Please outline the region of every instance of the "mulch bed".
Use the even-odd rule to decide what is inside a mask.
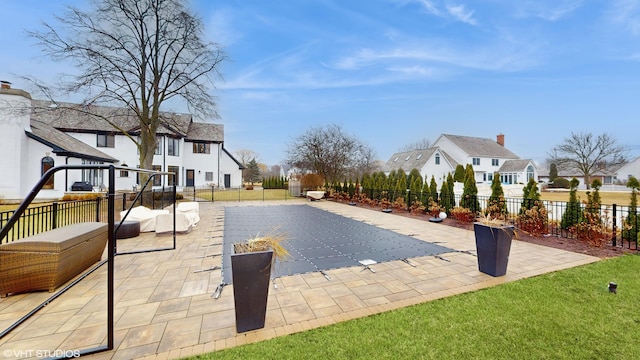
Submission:
[[[602,258],[607,258],[614,257],[629,253],[634,254],[640,254],[638,250],[612,246],[609,244],[602,247],[595,247],[583,242],[573,239],[565,238],[557,236],[541,236],[543,237],[532,236],[519,230],[517,240],[579,253],[581,253]],[[462,228],[469,230],[473,230],[473,223],[462,223],[456,220],[447,218],[440,222],[441,225]],[[399,210],[393,209],[392,214],[428,221],[432,217],[428,214],[413,214],[405,210]],[[382,210],[382,209],[359,204],[357,206]],[[347,202],[341,201],[336,202],[341,202],[347,204]],[[633,249],[636,246],[632,245]]]

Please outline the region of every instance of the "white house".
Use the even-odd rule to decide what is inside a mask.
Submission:
[[[60,165],[111,164],[136,168],[139,161],[138,151],[132,139],[137,139],[140,132],[139,123],[129,110],[99,106],[84,107],[76,104],[56,104],[46,101],[32,100],[29,93],[4,84],[0,91],[0,150],[3,155],[0,159],[1,168],[6,172],[0,179],[0,201],[12,202],[24,198],[48,168]],[[162,125],[157,131],[157,149],[153,159],[153,170],[175,173],[175,179],[166,176],[154,178],[154,186],[170,185],[185,186],[215,186],[221,188],[241,187],[242,183],[242,166],[224,147],[223,125],[219,124],[195,122],[189,114],[161,113]],[[75,181],[86,181],[95,187],[102,187],[108,182],[106,171],[100,170],[68,171],[58,171],[37,197],[41,199],[56,199],[62,197]],[[137,171],[117,171],[116,180],[116,190],[131,190],[138,182]]]
[[[499,173],[502,183],[509,184],[526,183],[531,178],[538,181],[538,170],[536,164],[531,159],[522,159],[505,147],[504,134],[499,134],[495,141],[491,139],[447,134],[441,134],[430,149],[414,150],[396,153],[385,163],[384,170],[387,175],[393,170],[401,169],[408,173],[415,168],[419,170],[423,177],[427,177],[427,182],[433,175],[439,187],[449,173],[453,173],[458,164],[464,165],[472,164],[475,174],[476,181],[480,183],[487,183],[493,180],[494,173]]]
[[[626,183],[633,175],[636,179],[640,179],[640,157],[636,157],[635,159],[625,164],[619,168],[616,172],[616,178],[622,182],[626,184]]]

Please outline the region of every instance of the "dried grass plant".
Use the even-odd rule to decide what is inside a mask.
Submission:
[[[273,250],[274,256],[273,260],[286,258],[290,253],[283,247],[283,243],[286,239],[286,235],[273,232],[263,236],[258,235],[244,242],[233,244],[235,254]]]
[[[515,227],[509,220],[506,216],[493,216],[489,213],[481,213],[476,220],[479,223],[491,227],[495,228],[499,228],[503,231],[508,233],[512,235],[514,239],[518,239],[518,233]]]

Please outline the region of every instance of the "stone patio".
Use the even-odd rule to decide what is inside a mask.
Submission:
[[[172,359],[214,351],[294,333],[458,294],[597,261],[598,258],[517,241],[513,241],[507,276],[495,278],[477,271],[473,232],[438,224],[327,201],[310,201],[296,199],[274,202],[218,203],[200,203],[201,222],[189,234],[177,235],[177,250],[117,256],[115,262],[115,350],[84,357],[91,359]],[[312,206],[456,250],[438,257],[430,256],[411,258],[410,263],[396,261],[374,264],[375,273],[358,266],[327,271],[331,281],[318,272],[278,278],[270,289],[265,329],[236,334],[232,286],[225,286],[218,300],[211,296],[221,282],[221,270],[210,270],[221,265],[222,242],[225,206],[294,205]],[[43,352],[72,351],[105,345],[107,331],[106,266],[103,266],[0,340],[1,358],[38,358]],[[4,329],[52,294],[46,292],[11,296],[0,300],[0,326]],[[147,233],[135,238],[118,240],[118,251],[170,247],[173,238]]]

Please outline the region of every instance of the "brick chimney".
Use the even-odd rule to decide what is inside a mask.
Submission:
[[[501,133],[497,135],[497,140],[496,140],[498,144],[504,147],[505,143],[504,138],[505,140],[505,135]]]

